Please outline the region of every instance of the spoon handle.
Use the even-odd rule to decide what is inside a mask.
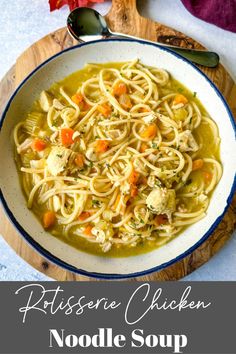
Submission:
[[[159,42],[150,41],[150,40],[143,39],[145,42],[154,43],[166,48],[167,48],[175,52],[189,60],[194,63],[213,68],[217,66],[219,63],[219,56],[217,53],[209,51],[192,49],[188,49],[180,47],[176,47],[171,45],[164,44]],[[142,40],[141,38],[126,34],[119,33],[110,31],[110,34],[117,37],[125,38],[129,38],[138,40]]]

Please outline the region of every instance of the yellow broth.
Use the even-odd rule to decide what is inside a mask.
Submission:
[[[148,240],[139,243],[134,247],[127,245],[115,245],[106,253],[104,253],[98,244],[89,242],[86,239],[71,233],[66,237],[61,231],[62,226],[56,225],[50,232],[56,237],[66,243],[82,251],[105,257],[123,257],[132,256],[152,251],[153,250],[163,244],[163,238],[159,237],[152,241]],[[55,97],[62,98],[59,92],[59,87],[62,86],[70,97],[75,94],[78,88],[83,82],[99,72],[100,69],[104,67],[109,68],[115,68],[120,69],[123,63],[107,63],[105,64],[96,64],[91,68],[86,66],[83,69],[73,73],[59,82],[53,84],[48,91]],[[199,127],[192,133],[198,142],[198,136],[202,136],[203,145],[197,154],[197,158],[212,157],[219,161],[220,161],[220,152],[214,141],[214,136],[209,126],[201,123]],[[170,88],[172,92],[181,93],[197,104],[202,113],[206,112],[200,101],[197,99],[197,93],[191,92],[179,82],[172,78],[171,77],[169,90]],[[183,187],[184,191],[188,191],[192,184],[197,183],[203,178],[200,170],[191,173],[185,186]],[[33,205],[33,210],[41,221],[45,208],[34,204]],[[32,111],[42,111],[38,102],[36,101],[33,106]],[[165,90],[160,89],[160,94],[165,95]],[[203,171],[208,171],[208,166],[206,165]],[[176,236],[175,234],[171,239]]]

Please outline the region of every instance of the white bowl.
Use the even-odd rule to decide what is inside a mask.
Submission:
[[[1,119],[0,152],[1,169],[0,173],[1,195],[2,204],[8,216],[19,232],[36,250],[51,261],[69,270],[89,276],[112,279],[134,277],[159,270],[183,258],[194,250],[209,236],[219,223],[231,201],[235,187],[236,146],[235,139],[235,123],[232,115],[222,95],[210,80],[196,67],[186,60],[174,53],[157,45],[137,40],[112,39],[110,40],[89,42],[66,50],[52,57],[35,69],[21,84],[10,99]],[[60,80],[71,73],[80,69],[88,62],[112,62],[127,61],[138,57],[144,64],[164,68],[183,84],[193,92],[197,92],[197,96],[218,125],[221,139],[221,159],[223,166],[223,175],[212,196],[206,217],[188,228],[172,241],[160,248],[146,254],[124,258],[105,258],[81,252],[66,244],[44,231],[40,223],[31,211],[27,209],[26,201],[21,189],[13,155],[12,131],[16,123],[21,120],[25,113],[42,90],[49,87],[56,81]]]

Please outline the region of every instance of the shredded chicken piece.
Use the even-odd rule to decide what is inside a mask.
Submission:
[[[22,144],[17,147],[17,151],[19,154],[25,151],[31,146],[33,139],[29,138],[27,138]]]
[[[47,159],[47,166],[49,171],[53,176],[57,176],[58,175],[64,170],[66,166],[71,153],[71,150],[68,149],[64,147],[53,147]]]
[[[159,215],[160,214],[166,214],[170,220],[171,216],[171,215],[176,209],[175,191],[176,190],[157,187],[147,196],[146,203],[149,209],[154,213]]]
[[[179,149],[181,152],[194,151],[194,152],[198,150],[199,148],[199,147],[190,130],[186,130],[178,135],[178,143]]]
[[[53,101],[51,95],[46,92],[47,91],[42,91],[40,95],[39,102],[41,107],[44,112],[48,112],[53,103]]]

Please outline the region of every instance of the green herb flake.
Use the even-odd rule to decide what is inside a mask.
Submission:
[[[130,225],[131,223],[131,227],[136,229],[137,225],[135,222],[131,222]]]
[[[100,201],[98,200],[92,200],[92,205],[95,206],[99,207],[100,205]]]
[[[197,92],[193,92],[193,97],[196,97],[197,96]]]
[[[155,180],[154,186],[159,187],[163,186],[162,185],[161,180],[160,182],[157,178],[157,180]]]

